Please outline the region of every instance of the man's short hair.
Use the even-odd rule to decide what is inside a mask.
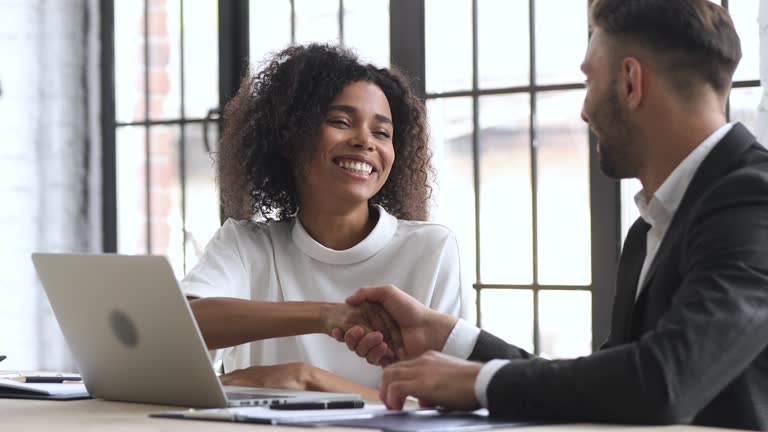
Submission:
[[[730,16],[723,8],[707,0],[593,0],[590,11],[590,25],[601,29],[605,32],[639,44],[649,49],[657,56],[662,72],[686,95],[703,83],[709,84],[717,93],[726,94],[730,89],[732,76],[742,56],[740,42]]]

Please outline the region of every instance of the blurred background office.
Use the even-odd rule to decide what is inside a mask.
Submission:
[[[221,222],[214,168],[221,107],[232,96],[246,67],[257,67],[267,53],[297,42],[330,41],[355,49],[362,58],[381,66],[397,65],[411,76],[427,104],[437,176],[431,217],[456,231],[462,252],[462,273],[475,285],[477,323],[523,347],[550,358],[587,354],[607,336],[614,274],[624,232],[637,215],[632,197],[639,188],[637,181],[614,182],[602,176],[595,161],[594,142],[579,114],[585,90],[579,66],[588,42],[588,0],[0,0],[0,293],[0,354],[8,355],[2,369],[71,369],[75,368],[28,257],[32,251],[110,252],[166,255],[179,279],[194,265]],[[742,41],[744,57],[736,73],[727,111],[731,121],[742,121],[768,144],[768,0],[717,0],[731,12]]]

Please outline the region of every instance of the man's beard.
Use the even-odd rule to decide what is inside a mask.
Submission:
[[[632,150],[634,146],[632,135],[632,129],[626,111],[623,110],[615,93],[610,93],[602,103],[602,111],[596,114],[592,123],[595,134],[598,138],[597,146],[601,171],[607,176],[614,179],[619,179],[637,177],[636,168],[638,161]]]

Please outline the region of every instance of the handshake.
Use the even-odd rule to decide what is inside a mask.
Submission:
[[[346,304],[334,305],[326,318],[326,332],[340,342],[346,343],[348,348],[367,360],[369,364],[386,366],[400,360],[412,359],[430,350],[441,351],[457,320],[456,318],[430,309],[393,285],[362,288],[346,300]]]
[[[422,405],[437,405],[454,409],[475,409],[479,406],[475,395],[474,384],[482,364],[453,357],[440,353],[457,322],[457,318],[430,309],[394,286],[385,286],[362,288],[347,299],[345,305],[334,305],[326,320],[326,332],[371,364],[384,366],[379,398],[391,409],[401,409],[407,396],[416,396]]]
[[[441,353],[458,320],[453,316],[432,310],[396,287],[389,285],[360,289],[343,303],[287,302],[279,304],[283,318],[294,320],[295,314],[303,314],[298,327],[253,333],[264,326],[242,324],[254,316],[252,307],[262,303],[236,299],[201,299],[190,302],[209,349],[233,346],[254,340],[299,334],[324,333],[346,344],[348,348],[372,364],[384,367],[378,397],[391,409],[401,409],[407,396],[417,397],[421,404],[456,409],[474,409],[479,406],[474,386],[482,364],[468,361]],[[352,383],[322,369],[300,362],[267,365],[261,365],[235,370],[221,376],[221,382],[226,385],[343,392],[358,392],[370,398],[376,397],[369,388]],[[236,323],[231,326],[221,324]]]

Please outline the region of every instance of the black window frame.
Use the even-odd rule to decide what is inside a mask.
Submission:
[[[476,244],[463,246],[474,248],[478,273],[480,268],[480,186],[478,101],[481,96],[501,94],[528,94],[530,102],[530,120],[531,182],[535,185],[538,172],[534,142],[535,135],[536,94],[542,92],[584,89],[583,83],[568,83],[552,85],[540,85],[535,82],[536,68],[535,0],[529,0],[530,81],[528,86],[488,89],[478,89],[478,46],[477,16],[478,0],[472,0],[472,17],[473,77],[471,90],[431,94],[426,93],[425,0],[390,0],[390,62],[410,75],[417,93],[424,100],[465,96],[473,98],[473,128],[472,141],[474,176],[473,180]],[[547,290],[589,290],[592,294],[592,347],[595,351],[608,336],[616,271],[621,247],[621,189],[619,181],[609,179],[600,172],[595,137],[589,133],[589,176],[592,284],[587,286],[540,285],[537,280],[537,191],[532,187],[533,269],[534,283],[529,285],[500,284],[485,284],[475,275],[473,286],[477,294],[477,324],[482,324],[481,296],[484,290],[505,289],[533,290],[534,352],[540,353],[538,310],[538,293]],[[108,253],[118,252],[117,242],[116,130],[125,126],[146,126],[147,152],[149,148],[149,127],[155,125],[180,125],[180,138],[182,189],[182,220],[186,221],[184,179],[185,124],[202,124],[207,127],[210,118],[184,118],[184,96],[182,91],[180,118],[168,120],[150,120],[148,108],[142,121],[120,123],[116,121],[114,59],[114,0],[100,0],[101,59],[102,193],[102,249]],[[223,107],[237,90],[249,56],[249,0],[218,0],[219,14],[219,107]],[[760,80],[734,81],[733,88],[760,87]],[[339,17],[340,39],[343,44],[343,0],[339,0]],[[295,21],[294,4],[291,0],[291,39],[295,42]],[[151,246],[151,231],[147,227],[147,243]],[[181,54],[183,63],[184,48],[181,36]],[[727,9],[729,0],[723,0],[722,4]],[[145,8],[145,33],[148,25]],[[590,0],[584,0],[585,7],[589,7]],[[148,49],[145,43],[145,64]],[[147,193],[150,184],[148,176]]]

